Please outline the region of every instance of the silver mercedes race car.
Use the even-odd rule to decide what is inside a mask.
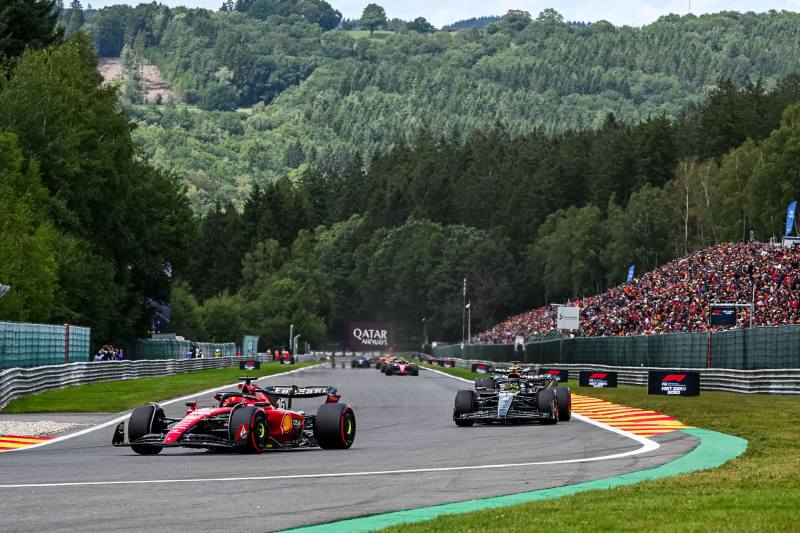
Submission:
[[[507,369],[497,369],[492,377],[480,378],[476,380],[474,390],[461,390],[456,393],[453,418],[457,426],[465,427],[480,423],[493,423],[497,422],[520,423],[538,421],[544,424],[555,424],[560,421],[568,421],[571,417],[571,390],[567,387],[561,387],[553,376],[532,374],[530,369],[513,366]]]

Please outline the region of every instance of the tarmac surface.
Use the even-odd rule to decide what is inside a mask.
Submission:
[[[454,393],[468,384],[438,373],[422,370],[419,376],[386,376],[374,369],[313,367],[288,376],[264,377],[261,384],[335,385],[357,414],[356,441],[350,450],[320,450],[268,451],[261,455],[220,454],[186,449],[166,449],[156,456],[138,456],[129,449],[111,447],[112,426],[35,449],[0,454],[0,513],[3,531],[149,531],[231,530],[246,532],[271,531],[365,515],[560,486],[651,468],[683,455],[697,445],[697,439],[679,431],[652,439],[662,445],[650,452],[609,459],[596,459],[641,449],[641,442],[576,419],[553,426],[529,425],[498,425],[457,428],[451,420]],[[183,401],[165,407],[168,416],[181,416],[185,409]],[[312,412],[319,401],[306,400],[294,406]],[[214,403],[210,395],[198,398],[201,405]],[[100,415],[91,421],[111,420],[115,415]],[[593,459],[582,462],[557,463],[577,459]]]

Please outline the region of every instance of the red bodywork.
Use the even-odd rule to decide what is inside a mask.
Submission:
[[[236,405],[244,404],[256,407],[266,415],[269,436],[279,443],[284,444],[300,437],[305,428],[305,416],[299,412],[275,406],[276,401],[253,385],[240,383],[239,387],[242,391],[242,396],[217,393],[214,398],[220,403],[217,407],[197,408],[196,403],[191,403],[184,418],[173,426],[167,434],[163,444],[170,444],[175,442],[189,430],[207,418],[231,413]],[[340,395],[328,395],[325,403],[335,403],[339,401]],[[237,436],[240,430],[237,428]]]

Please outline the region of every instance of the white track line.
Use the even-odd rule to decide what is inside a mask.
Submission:
[[[643,453],[643,448],[631,451],[599,457],[552,461],[447,467],[378,471],[329,473],[290,475],[236,477],[175,479],[155,480],[135,480],[40,483],[16,484],[0,484],[0,489],[7,488],[33,488],[87,486],[158,484],[192,483],[258,481],[356,477],[443,472],[513,468],[533,466],[568,464],[623,458],[631,455]]]
[[[97,430],[117,424],[129,418],[131,413],[129,412],[106,422],[105,422],[80,431],[22,448],[11,449],[0,452],[1,453],[21,452],[49,445],[67,440],[93,432]],[[158,403],[163,406],[172,404],[202,395],[209,394],[227,388],[236,386],[238,382],[236,382],[198,392]],[[321,365],[314,365],[262,377],[257,380],[258,381],[275,377],[289,375],[304,370],[321,366]]]

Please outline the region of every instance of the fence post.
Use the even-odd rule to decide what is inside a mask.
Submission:
[[[69,347],[70,327],[69,323],[68,321],[65,325],[65,364],[69,364]]]

